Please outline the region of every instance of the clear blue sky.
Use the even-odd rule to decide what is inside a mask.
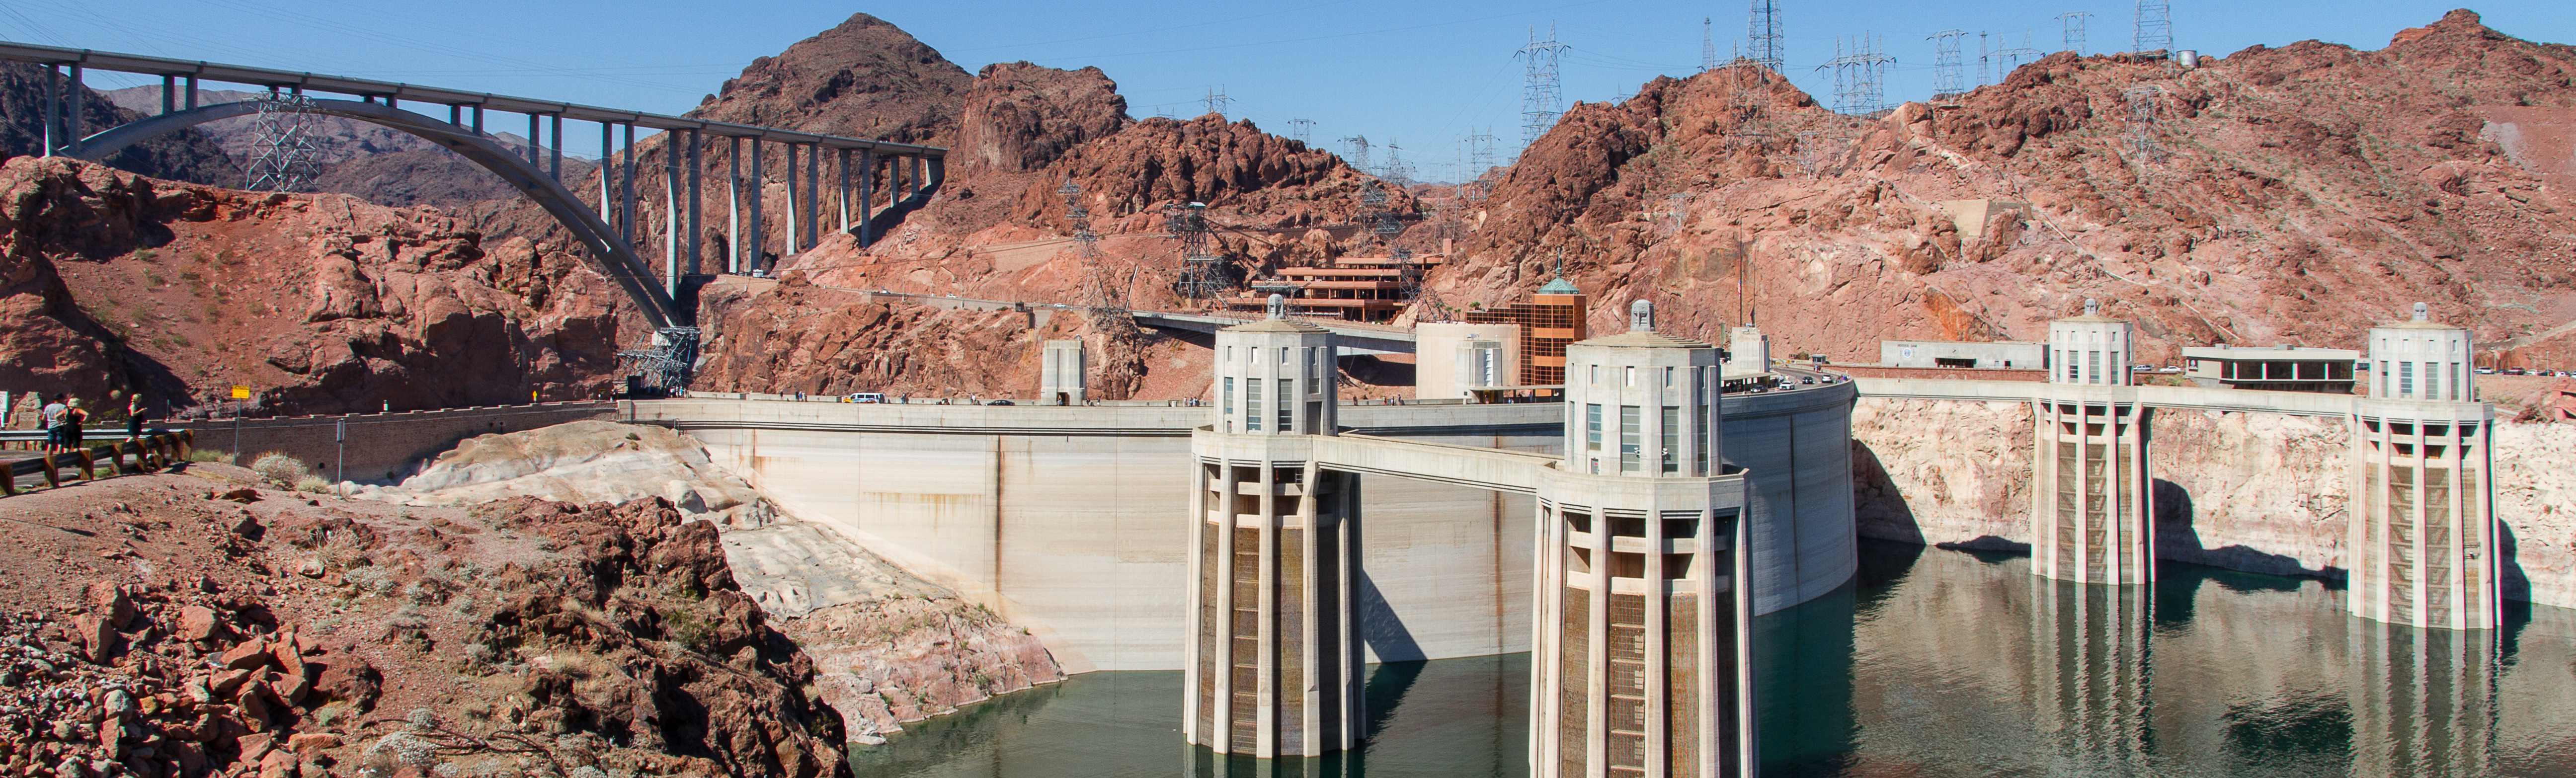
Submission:
[[[390,79],[669,113],[684,111],[746,64],[865,10],[899,25],[971,72],[989,62],[1027,60],[1054,67],[1100,66],[1119,82],[1135,116],[1196,116],[1210,87],[1233,98],[1231,113],[1285,136],[1290,118],[1312,119],[1317,143],[1362,134],[1380,146],[1399,140],[1426,179],[1445,178],[1463,136],[1489,129],[1506,158],[1519,146],[1524,72],[1512,53],[1552,22],[1565,44],[1561,86],[1567,102],[1621,99],[1658,74],[1688,75],[1700,66],[1703,18],[1713,18],[1716,52],[1724,60],[1746,33],[1745,3],[1586,0],[1393,3],[1367,0],[1291,0],[1265,4],[1112,0],[1091,3],[946,1],[856,5],[825,3],[510,2],[356,3],[295,0],[19,0],[0,5],[0,37],[20,41]],[[1994,45],[2062,49],[2059,13],[2090,11],[2088,52],[2128,50],[2134,4],[2115,0],[1992,0],[1957,4],[1782,0],[1789,75],[1829,104],[1832,79],[1814,68],[1834,56],[1836,37],[1876,33],[1896,60],[1885,89],[1890,102],[1923,98],[1934,88],[1932,32],[1948,29],[1995,32]],[[2219,54],[2310,38],[2378,49],[2399,29],[2431,23],[2458,1],[2374,0],[2269,2],[2173,0],[2174,45]],[[2519,0],[2476,7],[2490,27],[2534,41],[2576,42],[2576,13],[2566,0]],[[1977,40],[1970,37],[1966,78],[1975,85]]]

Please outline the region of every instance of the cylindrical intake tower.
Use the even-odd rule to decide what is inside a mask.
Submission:
[[[2130,387],[2131,325],[2127,321],[2101,315],[2097,301],[2087,300],[2084,315],[2052,321],[2049,342],[2049,386],[2035,402],[2033,509],[2031,515],[2035,574],[2082,583],[2141,584],[2154,580],[2154,547],[2150,483],[2146,463],[2147,409]]]
[[[1636,302],[1630,332],[1571,344],[1566,351],[1566,456],[1554,469],[1542,471],[1537,502],[1533,627],[1531,774],[1540,778],[1607,778],[1614,776],[1751,776],[1755,762],[1749,649],[1751,605],[1744,538],[1745,490],[1742,472],[1721,472],[1719,350],[1708,344],[1655,333],[1650,303]]]
[[[1320,470],[1311,454],[1313,437],[1335,435],[1337,373],[1333,335],[1319,326],[1285,319],[1281,297],[1273,295],[1268,320],[1221,329],[1215,342],[1217,408],[1211,433],[1194,436],[1195,473],[1191,499],[1191,572],[1194,596],[1186,661],[1185,737],[1220,754],[1246,754],[1263,758],[1313,756],[1354,747],[1362,736],[1362,645],[1350,603],[1359,543],[1357,476]]]
[[[2501,619],[2494,523],[2486,480],[2492,472],[2493,406],[2477,401],[2472,383],[2470,331],[2430,320],[2427,305],[2416,303],[2412,320],[2376,326],[2369,334],[2372,397],[2359,401],[2352,421],[2353,461],[2349,487],[2354,496],[2347,536],[2350,612],[2369,619],[2424,628],[2488,629]]]

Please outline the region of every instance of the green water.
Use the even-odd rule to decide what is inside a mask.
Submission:
[[[1757,620],[1761,743],[1765,776],[2576,776],[2576,611],[2509,608],[2507,629],[2466,635],[2391,628],[2348,619],[2340,610],[2342,592],[2315,581],[2166,563],[2152,592],[2035,581],[2025,557],[1864,542],[1860,578],[1839,593]],[[860,778],[1083,778],[1089,776],[1524,776],[1528,656],[1516,655],[1373,666],[1369,686],[1372,736],[1364,751],[1306,762],[1221,759],[1180,742],[1180,672],[1093,673],[914,725],[882,746],[853,748],[852,764]]]

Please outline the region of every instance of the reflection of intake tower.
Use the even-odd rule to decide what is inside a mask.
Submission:
[[[2129,322],[2100,315],[2097,302],[2087,300],[2084,315],[2052,321],[2049,342],[2049,385],[2036,403],[2032,531],[2035,574],[2083,583],[2138,584],[2152,581],[2154,550],[2145,453],[2146,408],[2130,385],[2131,329]]]
[[[1195,473],[1191,501],[1191,575],[1196,587],[1186,662],[1187,693],[1184,732],[1189,742],[1221,752],[1262,757],[1311,756],[1354,747],[1360,736],[1362,650],[1348,602],[1356,570],[1358,485],[1356,476],[1319,470],[1312,451],[1316,436],[1335,435],[1337,373],[1333,336],[1319,326],[1283,319],[1278,296],[1273,296],[1270,319],[1223,329],[1216,341],[1216,434],[1194,436]]]
[[[1566,350],[1566,455],[1556,467],[1539,473],[1534,627],[1531,773],[1540,778],[1635,776],[1751,776],[1754,763],[1748,646],[1751,602],[1743,577],[1744,476],[1720,471],[1718,350],[1706,344],[1652,332],[1651,304],[1638,301],[1629,333],[1573,343]]]
[[[2354,424],[2353,506],[2348,533],[2349,602],[2352,613],[2375,620],[2430,628],[2487,629],[2497,625],[2500,607],[2489,491],[2483,480],[2491,470],[2492,406],[2477,401],[2471,383],[2471,337],[2467,329],[2430,321],[2425,304],[2416,303],[2413,320],[2377,326],[2369,334],[2370,398],[2358,401]]]

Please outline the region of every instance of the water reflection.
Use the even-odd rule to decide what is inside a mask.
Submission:
[[[1765,776],[2576,776],[2576,610],[2508,607],[2506,630],[2477,633],[2423,631],[2352,619],[2341,607],[2342,592],[2321,582],[2167,564],[2152,587],[2091,587],[2037,579],[2025,556],[1864,542],[1861,578],[1834,595],[1756,620],[1762,755]],[[859,777],[1014,778],[1156,775],[1234,778],[1281,776],[1525,776],[1528,655],[1374,665],[1367,689],[1372,735],[1366,749],[1340,757],[1306,760],[1225,759],[1181,743],[1180,673],[1097,673],[988,702],[851,753]]]

